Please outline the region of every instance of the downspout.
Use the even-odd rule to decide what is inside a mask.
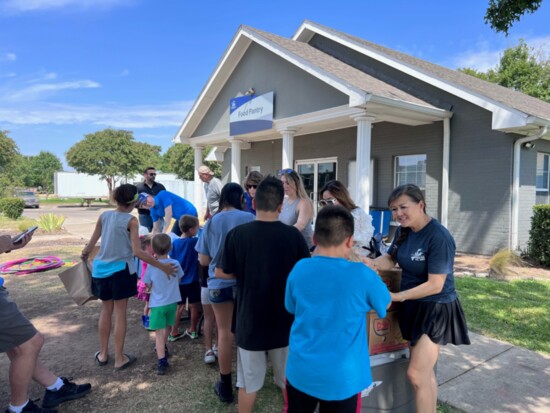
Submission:
[[[447,228],[448,224],[448,211],[449,189],[449,174],[450,152],[450,118],[444,118],[443,121],[443,157],[442,174],[441,197],[441,208],[440,221],[443,226]]]
[[[511,243],[512,250],[519,250],[519,236],[518,232],[519,222],[519,191],[520,187],[519,183],[520,175],[521,153],[521,145],[525,143],[537,140],[543,137],[548,132],[548,127],[544,126],[539,129],[539,133],[536,135],[518,139],[514,142],[513,151],[513,181],[512,204]]]

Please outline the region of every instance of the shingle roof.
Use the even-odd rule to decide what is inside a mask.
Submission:
[[[366,48],[371,49],[410,66],[413,66],[424,73],[440,79],[476,93],[483,95],[493,100],[532,116],[550,120],[550,103],[541,100],[522,93],[466,74],[458,71],[447,68],[365,40],[333,29],[313,22],[307,21],[311,24],[335,35],[338,37],[348,39]]]
[[[424,106],[434,108],[435,106],[396,87],[384,82],[349,65],[327,54],[322,52],[306,43],[296,41],[246,26],[242,28],[265,38],[322,70],[335,76],[354,87],[371,94],[392,99],[399,100]]]

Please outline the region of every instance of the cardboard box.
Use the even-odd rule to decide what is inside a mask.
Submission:
[[[385,318],[379,318],[376,312],[372,311],[367,314],[367,330],[369,350],[369,354],[372,355],[400,350],[408,347],[408,342],[402,337],[397,318],[397,311],[388,311]]]
[[[399,292],[400,290],[402,271],[401,269],[393,269],[391,270],[382,270],[378,271],[378,274],[382,279],[388,288],[390,292]]]

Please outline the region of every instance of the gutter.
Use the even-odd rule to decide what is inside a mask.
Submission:
[[[527,142],[531,142],[541,138],[548,132],[548,126],[541,126],[537,135],[520,138],[514,142],[513,151],[513,181],[512,204],[512,209],[511,242],[512,250],[519,250],[519,236],[518,232],[519,222],[519,191],[520,187],[519,182],[520,176],[521,154],[521,145]]]

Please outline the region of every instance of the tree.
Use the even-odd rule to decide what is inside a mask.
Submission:
[[[36,156],[28,157],[28,170],[25,179],[26,186],[36,187],[40,187],[49,193],[53,192],[53,178],[55,171],[62,171],[62,164],[59,158],[52,153],[46,151],[42,151]]]
[[[524,40],[521,40],[517,46],[506,49],[501,57],[499,64],[494,69],[490,69],[486,72],[481,72],[468,68],[463,68],[458,70],[470,75],[516,90],[550,103],[550,57],[542,55],[526,44]]]
[[[107,182],[110,195],[120,177],[129,177],[139,173],[154,156],[159,156],[160,147],[149,145],[145,143],[136,142],[131,131],[109,129],[85,135],[84,139],[71,147],[66,154],[66,158],[69,165],[79,172],[94,175],[98,175]]]
[[[176,174],[178,178],[185,180],[194,180],[194,150],[189,144],[175,144],[169,148],[162,158],[161,169],[162,171]],[[204,164],[209,166],[214,173],[219,176],[221,173],[221,167],[218,163],[205,161]],[[205,147],[203,150],[203,160],[210,151],[211,147]]]
[[[13,195],[13,189],[23,185],[23,179],[19,165],[22,163],[23,159],[15,142],[8,136],[8,132],[0,130],[0,196],[9,196]]]
[[[490,0],[489,5],[486,11],[485,20],[496,32],[504,32],[507,37],[508,31],[517,20],[518,22],[525,13],[534,13],[540,6],[543,0]]]
[[[8,131],[0,130],[0,173],[3,172],[4,168],[19,154],[19,150],[15,142],[8,135]]]

